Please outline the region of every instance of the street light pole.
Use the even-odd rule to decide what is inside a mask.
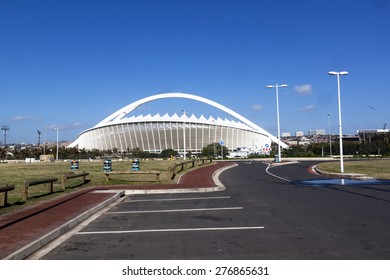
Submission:
[[[268,85],[267,88],[275,88],[276,90],[276,99],[277,115],[277,119],[278,137],[278,162],[281,162],[281,148],[280,143],[281,139],[280,134],[280,125],[279,110],[279,106],[278,89],[280,87],[287,87],[287,85],[286,84],[278,85],[278,83],[274,84],[276,85]]]
[[[184,151],[183,159],[186,160],[186,137],[185,126],[186,122],[184,120],[183,125],[183,153]],[[183,116],[187,114],[188,113],[184,110],[182,110],[182,114]]]
[[[3,129],[4,133],[4,147],[6,147],[7,132],[10,128],[6,125],[2,125],[1,128],[2,131]]]
[[[330,113],[328,113],[328,123],[329,129],[328,134],[329,132],[329,137],[330,153],[330,157],[332,157],[332,141],[331,126],[330,117]]]
[[[58,161],[59,157],[59,128],[55,128],[55,129],[57,132],[57,142],[56,157],[56,161]]]
[[[44,156],[46,153],[46,133],[47,129],[44,129]]]
[[[342,138],[342,123],[341,106],[340,87],[340,75],[346,75],[349,73],[346,71],[337,72],[335,71],[331,71],[327,73],[330,75],[334,75],[337,76],[338,94],[338,104],[339,124],[339,134],[340,154],[340,172],[343,173],[344,173],[343,151]]]

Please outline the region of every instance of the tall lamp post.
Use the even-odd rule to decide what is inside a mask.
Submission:
[[[279,103],[278,92],[278,88],[287,87],[287,85],[286,84],[278,85],[278,83],[274,84],[276,85],[268,85],[267,88],[275,88],[276,90],[276,100],[277,114],[277,118],[278,136],[278,161],[276,162],[281,162],[281,151],[280,140],[281,142],[280,133],[280,128],[279,111]]]
[[[59,128],[54,128],[57,132],[57,142],[56,157],[56,161],[58,161],[59,157]]]
[[[2,131],[3,129],[4,133],[4,147],[6,147],[6,140],[7,132],[10,128],[6,125],[2,125],[1,128]]]
[[[349,74],[348,73],[347,71],[335,72],[337,71],[332,71],[328,72],[329,75],[333,75],[337,76],[338,96],[338,104],[339,124],[339,134],[340,154],[340,172],[343,173],[344,173],[343,151],[342,138],[342,122],[341,107],[340,88],[340,76],[345,75]]]
[[[332,157],[332,139],[331,126],[330,117],[330,113],[328,113],[328,123],[329,131],[328,129],[329,137],[330,153],[330,157]]]
[[[186,134],[185,129],[186,123],[184,120],[183,125],[183,150],[184,156],[183,154],[183,159],[186,160]],[[182,110],[182,114],[184,118],[184,114],[186,117],[187,112],[184,110]]]
[[[44,129],[44,156],[46,153],[46,133],[47,129]]]

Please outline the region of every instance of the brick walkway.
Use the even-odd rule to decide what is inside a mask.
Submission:
[[[151,190],[168,191],[178,189],[185,189],[189,191],[197,189],[214,188],[215,186],[212,176],[216,170],[233,164],[229,162],[220,162],[214,164],[193,170],[183,175],[179,184],[162,184],[131,186],[99,186],[78,191],[71,194],[62,196],[18,211],[0,216],[0,259],[22,259],[73,227],[99,210],[117,199],[124,193],[119,190],[127,191],[126,190],[134,191]]]

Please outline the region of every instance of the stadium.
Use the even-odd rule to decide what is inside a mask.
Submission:
[[[278,142],[278,139],[257,125],[227,107],[205,98],[195,95],[183,93],[163,93],[144,98],[130,104],[118,110],[104,119],[95,126],[80,133],[77,139],[69,147],[91,150],[93,149],[106,150],[130,151],[137,148],[150,153],[160,153],[164,150],[169,149],[176,150],[179,154],[184,155],[189,152],[196,154],[201,153],[202,148],[213,143],[219,143],[225,146],[232,152],[244,150],[262,154],[269,154],[272,142]],[[168,104],[173,104],[173,100],[184,100],[192,101],[192,105],[175,105],[176,111],[151,113],[152,104],[160,100],[169,100]],[[204,117],[204,108],[197,117],[194,112],[199,108],[198,103],[212,107],[214,116]],[[157,104],[154,109],[164,110],[164,106]],[[280,142],[281,147],[287,147],[286,143]],[[227,115],[221,119],[220,115]],[[177,108],[186,108],[180,110]]]

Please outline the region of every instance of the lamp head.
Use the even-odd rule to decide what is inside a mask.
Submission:
[[[279,87],[277,88],[282,87],[287,87],[287,85],[285,84],[280,85],[276,84],[277,85],[268,85],[267,88],[272,88]]]
[[[346,75],[349,73],[346,71],[337,72],[335,71],[331,71],[327,73],[330,75]]]

